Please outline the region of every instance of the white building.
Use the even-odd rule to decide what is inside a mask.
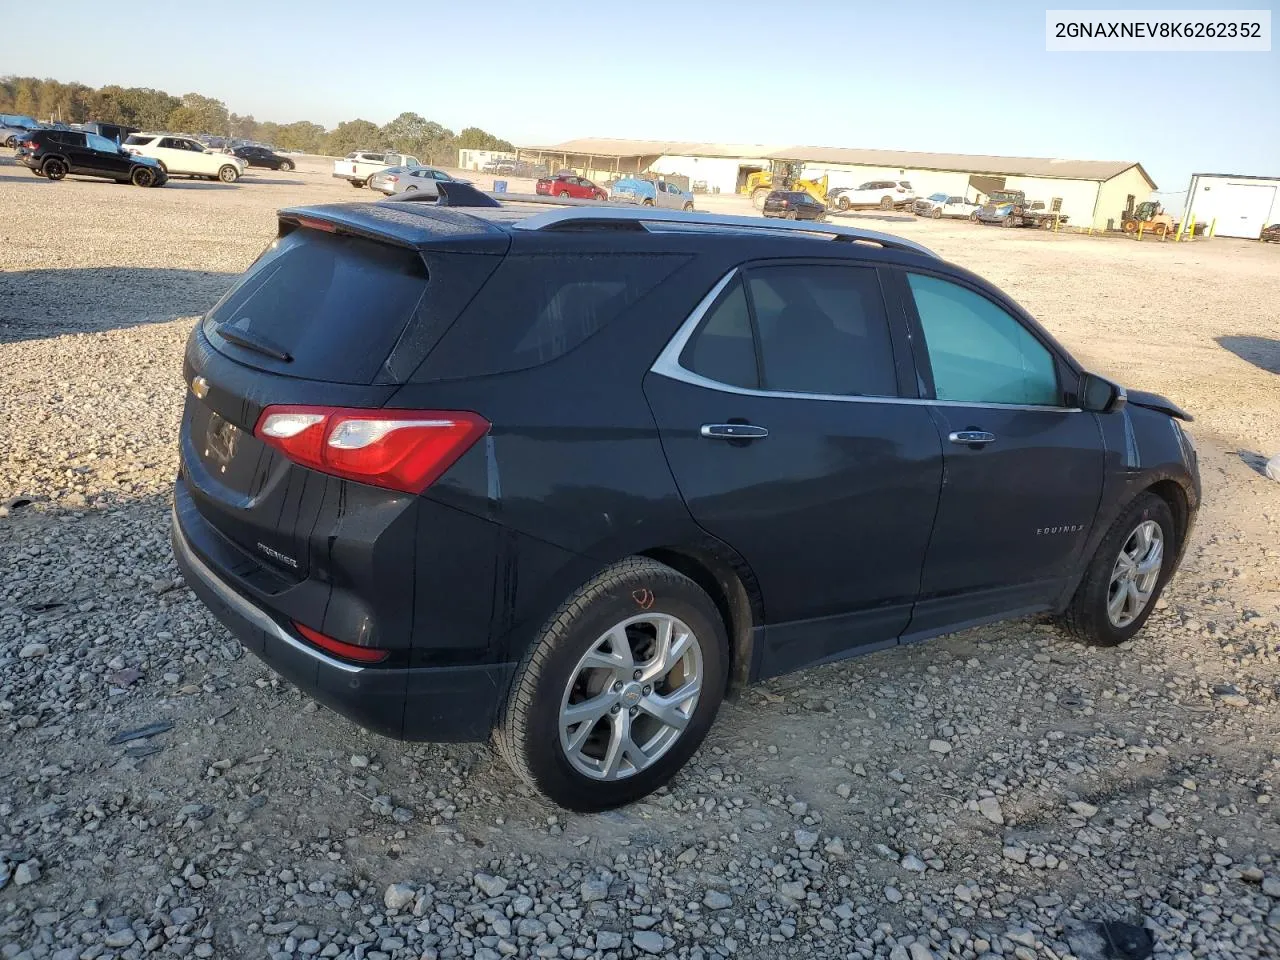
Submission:
[[[459,149],[459,158],[458,169],[464,170],[483,171],[487,165],[494,161],[515,161],[515,153],[508,151],[497,151],[470,149]]]
[[[1195,174],[1191,177],[1184,218],[1188,220],[1194,215],[1196,222],[1213,226],[1215,235],[1258,240],[1265,226],[1280,222],[1280,179],[1247,175]]]

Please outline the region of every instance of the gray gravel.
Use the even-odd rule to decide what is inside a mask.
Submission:
[[[1109,652],[1072,645],[1051,624],[1017,621],[779,679],[726,706],[707,743],[670,789],[628,809],[598,816],[569,815],[535,799],[480,745],[404,745],[369,735],[304,699],[240,649],[184,587],[170,558],[166,527],[181,401],[181,349],[192,320],[271,237],[275,206],[352,197],[318,172],[146,191],[80,181],[52,185],[0,165],[0,622],[0,958],[330,957],[376,960],[539,958],[1103,958],[1104,922],[1127,921],[1154,937],[1157,956],[1221,958],[1280,956],[1280,827],[1277,823],[1280,566],[1276,488],[1237,451],[1280,448],[1275,378],[1213,345],[1213,337],[1245,331],[1278,340],[1273,252],[1223,241],[1175,251],[1114,241],[1026,236],[933,222],[893,225],[1010,287],[1066,341],[1136,386],[1167,390],[1196,411],[1209,502],[1181,575],[1138,642]],[[1170,299],[1159,335],[1131,327],[1133,300],[1120,294],[1141,274],[1151,298],[1193,288],[1192,308]],[[1196,381],[1164,356],[1198,356]]]

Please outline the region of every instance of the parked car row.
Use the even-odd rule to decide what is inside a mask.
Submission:
[[[218,180],[224,183],[235,183],[250,165],[277,170],[294,170],[293,161],[260,148],[242,147],[231,153],[210,150],[193,138],[163,133],[133,132],[125,137],[123,144],[92,129],[111,125],[83,124],[81,129],[41,127],[24,129],[14,142],[16,160],[37,175],[56,181],[71,175],[110,179],[143,187],[161,186],[172,176]]]

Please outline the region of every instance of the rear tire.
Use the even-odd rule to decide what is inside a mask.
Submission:
[[[65,178],[68,172],[68,167],[65,162],[57,158],[50,158],[43,163],[42,170],[45,177],[52,181],[59,181]]]
[[[219,168],[218,178],[221,182],[229,184],[237,181],[239,177],[239,172],[233,165],[227,164]]]
[[[682,208],[684,212],[693,212],[695,208],[693,202],[686,202]]]
[[[366,182],[357,180],[348,180],[351,186],[358,189],[366,186]]]
[[[563,190],[558,193],[558,197],[562,199],[567,199],[571,197],[570,191]]]
[[[839,209],[843,212],[848,211],[851,205],[849,199],[845,196],[840,196],[838,203]]]
[[[977,224],[981,223],[978,213],[975,211],[970,214],[969,218],[972,223]]]
[[[1132,638],[1145,625],[1173,571],[1172,558],[1177,557],[1178,545],[1173,517],[1167,502],[1153,493],[1145,492],[1134,499],[1113,523],[1098,546],[1070,603],[1060,619],[1064,628],[1081,642],[1094,646],[1114,646]],[[1134,588],[1121,603],[1120,595],[1130,588]],[[1141,571],[1151,566],[1156,569],[1140,575]],[[1143,547],[1143,530],[1148,544]]]
[[[645,557],[632,557],[610,566],[576,591],[549,620],[520,663],[493,735],[497,750],[521,778],[555,802],[575,811],[599,811],[635,801],[666,784],[694,753],[712,725],[725,689],[729,659],[725,627],[713,602],[696,583],[671,568]],[[571,707],[596,702],[599,709],[573,724]],[[634,735],[649,752],[627,748]],[[659,709],[674,722],[664,724],[653,711]],[[683,643],[670,657],[663,653]]]
[[[889,196],[885,196],[881,198],[879,206],[883,210],[890,210],[893,208],[894,204],[893,198]]]
[[[653,207],[655,202],[651,199],[645,199],[642,203],[643,206],[648,207]]]

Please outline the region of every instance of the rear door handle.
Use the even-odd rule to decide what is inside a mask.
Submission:
[[[950,432],[949,437],[950,442],[957,444],[970,445],[968,444],[981,445],[991,443],[996,440],[995,435],[989,432],[972,430]]]
[[[703,424],[700,429],[700,435],[705,438],[729,440],[745,440],[766,438],[770,433],[767,428],[751,424],[739,423],[726,423],[722,424]]]

